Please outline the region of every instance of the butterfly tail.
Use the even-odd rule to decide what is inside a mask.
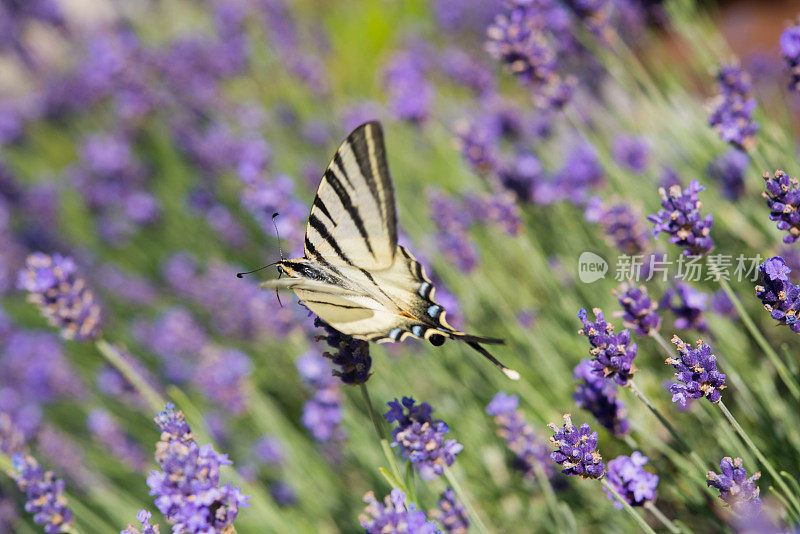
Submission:
[[[477,342],[462,338],[468,345],[482,355],[497,367],[509,378],[516,381],[520,379],[520,374],[516,371],[505,366],[485,349]]]

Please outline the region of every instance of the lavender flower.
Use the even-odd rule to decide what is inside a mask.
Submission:
[[[436,519],[442,526],[446,534],[466,534],[470,524],[465,508],[457,499],[452,489],[448,487],[440,496],[438,504],[438,509],[431,511],[430,515]]]
[[[627,503],[632,506],[641,506],[656,499],[656,490],[659,480],[658,476],[644,470],[643,466],[647,463],[648,459],[638,451],[634,451],[630,456],[619,456],[609,462],[606,479],[623,499]],[[621,510],[623,506],[609,490],[603,487],[609,499],[614,501],[614,507]]]
[[[483,120],[477,119],[475,120],[461,120],[455,124],[456,146],[460,149],[463,159],[479,174],[484,174],[496,167],[498,160],[496,145],[499,134],[490,122]]]
[[[797,25],[789,27],[781,33],[780,40],[780,45],[783,58],[786,64],[786,69],[790,75],[791,79],[789,86],[790,90],[800,93],[800,22]]]
[[[344,384],[353,385],[364,384],[369,378],[372,359],[369,353],[369,346],[367,342],[341,333],[317,317],[314,321],[314,326],[322,329],[326,332],[326,336],[319,336],[318,339],[324,339],[331,348],[335,349],[337,353],[324,352],[323,356],[330,359],[334,365],[339,366],[340,370],[334,370],[333,375],[339,377]]]
[[[730,298],[724,290],[720,289],[711,296],[711,309],[718,314],[730,319],[738,319],[738,314],[734,305]]]
[[[389,105],[396,117],[402,120],[418,123],[424,122],[429,116],[434,95],[433,86],[426,80],[427,63],[423,57],[409,50],[405,50],[397,53],[390,59],[384,74],[384,84],[389,94]]]
[[[410,397],[403,397],[402,402],[396,399],[388,403],[389,409],[384,415],[388,422],[398,422],[398,427],[394,429],[392,447],[399,447],[401,456],[408,459],[419,472],[423,479],[430,480],[443,473],[445,468],[453,464],[457,455],[464,447],[453,439],[445,439],[445,435],[449,431],[449,427],[441,420],[433,420],[431,416],[432,410],[431,406],[424,402],[416,406],[414,399]]]
[[[637,174],[642,174],[647,170],[650,147],[646,139],[627,135],[620,135],[615,138],[613,145],[613,153],[615,161],[621,166]]]
[[[613,325],[605,321],[602,310],[596,307],[593,311],[596,317],[595,323],[588,321],[586,309],[579,310],[578,315],[584,326],[578,333],[587,336],[592,347],[590,351],[593,357],[592,366],[594,372],[598,377],[612,379],[618,384],[624,386],[632,379],[635,369],[633,362],[636,356],[638,345],[630,342],[630,332],[626,329],[615,335]]]
[[[149,405],[136,387],[123,375],[116,368],[106,363],[97,370],[95,383],[99,391],[124,403],[135,407],[144,408]],[[152,387],[157,390],[161,389],[155,378],[139,359],[119,347],[116,347],[122,358],[130,367]]]
[[[678,281],[674,286],[667,289],[659,303],[659,307],[664,310],[669,310],[677,316],[674,322],[675,329],[694,329],[700,332],[705,332],[707,328],[707,324],[702,313],[707,309],[707,301],[708,295],[697,290],[687,284]]]
[[[503,229],[509,235],[518,235],[522,227],[521,215],[519,206],[515,200],[515,195],[510,192],[501,190],[496,192],[491,195],[467,195],[466,200],[467,206],[477,220],[496,225]]]
[[[324,358],[312,353],[307,353],[297,359],[296,366],[303,380],[313,391],[313,396],[304,404],[301,422],[309,431],[314,439],[321,442],[340,441],[344,440],[344,432],[340,425],[343,419],[342,396],[338,383],[333,377],[330,363]]]
[[[724,457],[720,462],[721,474],[709,471],[707,475],[707,486],[716,488],[720,492],[719,497],[736,514],[745,517],[753,517],[760,513],[762,505],[759,495],[760,491],[755,482],[760,478],[760,472],[756,472],[753,476],[748,478],[741,458]]]
[[[200,362],[193,373],[191,381],[198,389],[206,394],[208,398],[224,407],[227,411],[234,415],[240,415],[246,410],[249,396],[249,389],[248,379],[252,372],[252,364],[248,355],[237,349],[219,347],[208,345],[202,349]]]
[[[618,397],[616,384],[598,376],[595,372],[592,360],[584,359],[574,369],[573,378],[579,380],[573,398],[577,406],[591,413],[601,425],[607,429],[617,437],[621,437],[627,434],[630,428],[626,415],[625,403]]]
[[[18,427],[14,423],[10,415],[5,412],[0,412],[0,452],[9,456],[20,452],[24,449],[25,443],[25,437]]]
[[[798,210],[800,206],[800,186],[797,178],[790,177],[784,172],[778,169],[772,177],[768,173],[764,173],[763,177],[766,183],[766,191],[762,193],[770,210],[769,219],[777,222],[777,229],[789,232],[783,239],[784,243],[789,244],[795,243],[800,237],[800,214]]]
[[[144,453],[135,441],[130,439],[108,411],[98,408],[88,414],[87,425],[91,434],[100,444],[134,471],[143,471],[147,466],[148,462]]]
[[[721,399],[721,390],[725,388],[726,375],[719,372],[716,358],[711,352],[710,346],[698,339],[696,348],[691,347],[675,335],[671,341],[676,345],[680,358],[667,358],[666,363],[673,366],[676,370],[675,377],[678,382],[671,384],[669,389],[673,396],[672,401],[677,403],[682,407],[686,407],[687,399],[699,399],[705,397],[710,401],[716,403]]]
[[[707,171],[709,176],[721,184],[723,193],[727,198],[734,201],[739,199],[744,192],[745,184],[745,174],[750,162],[747,153],[737,149],[731,149],[726,152],[714,160],[709,166]]]
[[[495,80],[492,72],[474,58],[468,53],[458,48],[448,48],[442,54],[440,61],[442,71],[453,81],[470,89],[474,94],[480,98],[487,97],[495,93]]]
[[[556,433],[550,439],[556,450],[550,455],[551,459],[563,468],[561,472],[569,476],[579,476],[583,478],[599,479],[603,477],[605,469],[600,453],[596,451],[598,440],[598,432],[592,432],[588,424],[584,423],[578,429],[573,425],[569,414],[563,414],[564,424],[561,428],[551,422],[547,426]]]
[[[138,522],[141,523],[141,531],[130,523],[127,528],[119,534],[160,534],[159,525],[150,525],[149,521],[152,516],[152,513],[144,509],[140,509],[137,513],[136,517]]]
[[[285,456],[283,443],[276,436],[264,435],[253,445],[252,452],[252,456],[259,462],[263,464],[276,465],[282,465],[284,462],[284,456]]]
[[[767,311],[771,314],[772,318],[790,327],[793,332],[800,333],[800,323],[797,319],[798,310],[800,310],[800,286],[794,285],[790,280],[788,275],[793,271],[781,256],[775,256],[762,263],[759,267],[763,285],[757,285],[755,288],[757,296],[761,301]]]
[[[33,515],[34,522],[43,526],[46,533],[56,533],[69,531],[73,517],[71,510],[67,507],[67,503],[63,493],[65,485],[62,479],[56,479],[51,471],[46,472],[40,467],[35,459],[27,454],[17,453],[12,456],[14,473],[12,475],[18,487],[26,496],[25,510]]]
[[[399,489],[393,489],[390,495],[384,498],[383,504],[377,500],[373,492],[365,493],[363,500],[367,504],[363,513],[359,515],[359,519],[367,534],[381,534],[389,532],[405,532],[417,534],[436,534],[438,530],[436,523],[428,520],[424,511],[418,510],[415,503],[407,503],[405,494]]]
[[[667,190],[659,188],[662,208],[658,213],[648,216],[648,220],[655,224],[652,233],[656,237],[662,232],[670,235],[670,242],[683,248],[683,254],[687,256],[702,255],[709,252],[713,247],[713,240],[710,236],[710,232],[713,222],[713,214],[703,217],[700,211],[702,204],[698,198],[698,193],[706,189],[696,180],[692,180],[687,188],[682,190],[679,186],[672,186]]]
[[[710,112],[708,122],[720,135],[722,140],[739,149],[747,151],[755,145],[754,137],[760,125],[751,118],[756,107],[756,101],[753,97],[750,76],[737,65],[722,65],[716,77],[719,94],[709,101]]]
[[[94,340],[100,335],[101,321],[101,309],[95,300],[93,293],[84,280],[76,276],[77,268],[73,260],[58,254],[51,256],[41,253],[32,253],[26,260],[26,267],[19,273],[18,286],[29,292],[28,300],[37,305],[50,324],[60,328],[63,337],[79,341]]]
[[[604,178],[604,171],[594,147],[590,143],[580,142],[570,150],[562,165],[553,175],[549,181],[541,181],[534,185],[533,200],[541,204],[548,204],[559,201],[567,200],[578,206],[585,204],[590,191],[602,185]]]
[[[650,238],[650,233],[644,226],[641,212],[627,203],[621,203],[606,205],[597,197],[593,197],[588,203],[585,212],[585,217],[587,221],[600,224],[609,241],[615,245],[622,252],[629,255],[641,255],[649,248]]]
[[[506,189],[514,193],[521,202],[531,202],[534,198],[537,192],[537,187],[541,182],[544,176],[544,170],[541,163],[535,154],[531,152],[522,150],[518,152],[511,161],[504,161],[497,170],[499,180],[502,186]]]
[[[155,505],[177,532],[188,531],[221,531],[231,526],[241,506],[247,506],[249,497],[242,494],[239,487],[234,487],[230,484],[220,486],[219,475],[220,467],[233,464],[226,455],[216,453],[210,445],[198,446],[182,412],[175,412],[173,404],[167,404],[164,410],[154,419],[161,432],[161,438],[156,447],[156,460],[162,471],[151,471],[147,479],[151,495],[155,496]]]
[[[549,456],[548,450],[544,443],[537,439],[534,429],[525,419],[522,410],[518,409],[519,400],[516,395],[509,395],[503,392],[498,392],[486,407],[487,414],[492,415],[497,426],[497,434],[507,442],[509,449],[514,456],[512,466],[530,480],[536,476],[535,464],[539,464],[548,477],[552,478],[554,470],[547,460]]]
[[[270,484],[269,489],[270,495],[277,504],[281,506],[293,506],[297,504],[298,500],[297,494],[293,488],[287,483],[283,481],[275,481]]]
[[[624,327],[633,329],[636,334],[646,336],[659,330],[661,319],[657,313],[658,303],[651,300],[648,295],[645,286],[636,286],[631,284],[623,283],[618,290],[611,291],[617,298],[623,310],[621,314]]]
[[[473,222],[472,216],[464,207],[461,202],[451,198],[440,192],[429,190],[428,197],[431,215],[437,227],[436,238],[440,250],[464,272],[470,272],[477,266],[478,262],[477,250],[467,233],[469,225]]]

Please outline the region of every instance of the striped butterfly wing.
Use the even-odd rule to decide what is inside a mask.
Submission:
[[[322,179],[312,206],[305,237],[305,257],[325,265],[341,266],[348,265],[371,271],[392,267],[397,241],[397,218],[395,208],[394,193],[387,163],[382,129],[380,123],[373,121],[362,125],[355,129],[340,146],[326,170]]]

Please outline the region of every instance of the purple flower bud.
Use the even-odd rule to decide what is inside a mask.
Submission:
[[[435,534],[438,530],[436,521],[428,521],[425,511],[417,510],[416,503],[407,503],[405,494],[399,489],[393,489],[390,495],[386,497],[383,502],[378,501],[372,491],[365,494],[363,500],[367,504],[363,513],[359,515],[359,519],[367,534],[382,534],[390,532],[404,532],[418,534]]]
[[[780,38],[780,44],[782,55],[786,65],[786,69],[791,78],[789,88],[795,92],[800,93],[800,22],[798,25],[792,26],[782,32]]]
[[[678,350],[679,358],[668,358],[665,363],[673,366],[676,370],[675,377],[677,382],[670,385],[669,389],[673,396],[672,401],[686,408],[687,399],[699,399],[704,397],[714,403],[719,401],[721,397],[721,390],[725,388],[726,375],[719,372],[716,358],[711,352],[710,346],[698,339],[696,348],[691,347],[675,335],[672,339]]]
[[[747,151],[755,145],[755,135],[759,128],[758,123],[751,118],[756,106],[756,101],[753,97],[750,76],[737,65],[722,65],[716,77],[719,94],[709,101],[710,112],[708,122],[720,135],[723,141],[729,143],[735,147]]]
[[[63,337],[80,341],[93,340],[100,336],[101,323],[101,308],[95,300],[94,294],[83,279],[76,276],[77,267],[72,259],[58,254],[51,256],[38,252],[27,256],[25,269],[21,270],[18,277],[18,287],[29,292],[28,301],[35,303],[51,325],[59,327]]]
[[[760,472],[756,472],[753,476],[748,478],[741,458],[724,457],[720,462],[721,474],[709,471],[707,475],[707,486],[716,488],[720,492],[719,497],[735,514],[745,517],[752,517],[759,514],[763,505],[759,496],[760,490],[755,482],[760,478]]]
[[[781,256],[775,256],[762,263],[759,267],[763,285],[755,286],[756,294],[772,318],[790,327],[793,332],[800,333],[800,323],[797,316],[800,309],[800,286],[794,285],[789,278],[789,274],[793,271]]]
[[[590,352],[593,357],[592,366],[594,373],[601,378],[612,379],[618,384],[625,387],[632,378],[636,368],[633,364],[638,348],[636,343],[630,344],[630,332],[626,329],[615,335],[613,325],[605,321],[602,310],[596,307],[593,311],[596,317],[595,323],[588,321],[586,309],[579,310],[578,315],[584,326],[578,333],[586,336],[590,342],[591,348]]]
[[[569,476],[579,476],[583,478],[599,479],[603,477],[605,469],[600,453],[596,451],[598,443],[598,432],[592,432],[588,424],[584,423],[579,428],[573,425],[569,414],[563,414],[564,425],[560,427],[551,422],[547,426],[556,433],[550,440],[556,450],[550,455],[551,459],[563,468],[561,472]]]
[[[33,515],[34,522],[44,526],[44,531],[48,533],[57,533],[69,530],[73,517],[71,510],[67,507],[67,503],[63,494],[65,487],[63,479],[56,479],[52,471],[43,471],[34,458],[26,454],[16,453],[12,458],[14,471],[12,475],[18,487],[26,496],[25,510]]]
[[[658,304],[661,309],[671,311],[676,317],[674,324],[675,328],[680,329],[694,329],[700,332],[705,332],[707,328],[707,324],[702,313],[707,309],[707,301],[708,295],[697,290],[687,284],[678,281],[674,286],[667,289]]]
[[[621,437],[627,434],[630,429],[626,414],[625,403],[617,396],[617,387],[615,383],[598,376],[594,371],[592,360],[584,359],[574,369],[573,379],[579,380],[573,398],[577,406],[591,413],[599,423],[617,437]]]
[[[621,315],[623,319],[623,325],[627,328],[631,328],[636,334],[646,336],[659,330],[661,319],[657,313],[658,303],[650,299],[647,293],[645,286],[639,286],[623,283],[618,290],[611,291],[617,298],[621,307],[623,308]]]
[[[659,188],[662,208],[658,213],[648,216],[648,220],[655,224],[652,233],[657,237],[661,231],[670,235],[669,241],[684,249],[683,254],[687,256],[702,255],[709,252],[713,247],[713,240],[710,235],[713,219],[712,213],[704,217],[700,212],[702,204],[698,198],[698,193],[706,189],[696,180],[692,180],[686,189],[682,189],[678,186],[672,186],[667,190]]]
[[[527,478],[532,479],[537,475],[534,465],[538,464],[551,480],[555,472],[548,460],[549,452],[544,442],[537,438],[534,428],[525,420],[524,413],[518,408],[519,400],[516,395],[509,395],[502,391],[497,393],[486,407],[486,413],[494,417],[498,435],[506,441],[509,449],[513,455],[512,466]]]
[[[136,517],[138,522],[141,523],[142,530],[141,531],[132,524],[129,524],[127,528],[119,534],[160,534],[159,525],[150,525],[149,521],[152,516],[152,513],[144,509],[138,511]]]
[[[396,399],[388,403],[390,409],[383,415],[390,423],[397,422],[399,426],[394,429],[392,447],[398,447],[402,457],[408,459],[419,472],[423,479],[430,480],[442,474],[445,468],[453,464],[457,454],[463,450],[463,446],[453,439],[445,439],[445,435],[449,431],[449,427],[441,420],[433,420],[431,416],[432,410],[431,406],[424,402],[416,406],[414,399],[410,397],[403,397],[402,402]]]
[[[445,534],[466,534],[470,524],[465,507],[458,501],[452,489],[448,487],[440,496],[438,503],[438,509],[431,511],[430,515],[436,519],[441,525]]]
[[[788,176],[785,172],[777,170],[772,177],[768,173],[764,173],[763,177],[766,183],[766,191],[762,193],[770,210],[769,219],[777,222],[777,228],[788,233],[783,239],[784,243],[789,244],[795,243],[800,237],[800,199],[800,186],[797,178]]]
[[[659,480],[658,476],[644,470],[643,466],[647,463],[648,459],[638,451],[634,451],[630,456],[619,456],[609,462],[606,479],[623,499],[631,506],[641,506],[656,499],[656,490]],[[608,489],[603,488],[609,499],[614,501],[614,507],[621,510],[623,506]]]

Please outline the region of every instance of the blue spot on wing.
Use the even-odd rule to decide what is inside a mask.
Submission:
[[[397,341],[399,338],[402,331],[400,328],[393,328],[389,333],[389,337],[395,341]]]
[[[427,310],[427,314],[431,317],[435,319],[440,315],[442,311],[442,307],[438,305],[431,305]]]
[[[412,327],[411,332],[417,337],[422,337],[424,329],[421,325],[416,325]]]

